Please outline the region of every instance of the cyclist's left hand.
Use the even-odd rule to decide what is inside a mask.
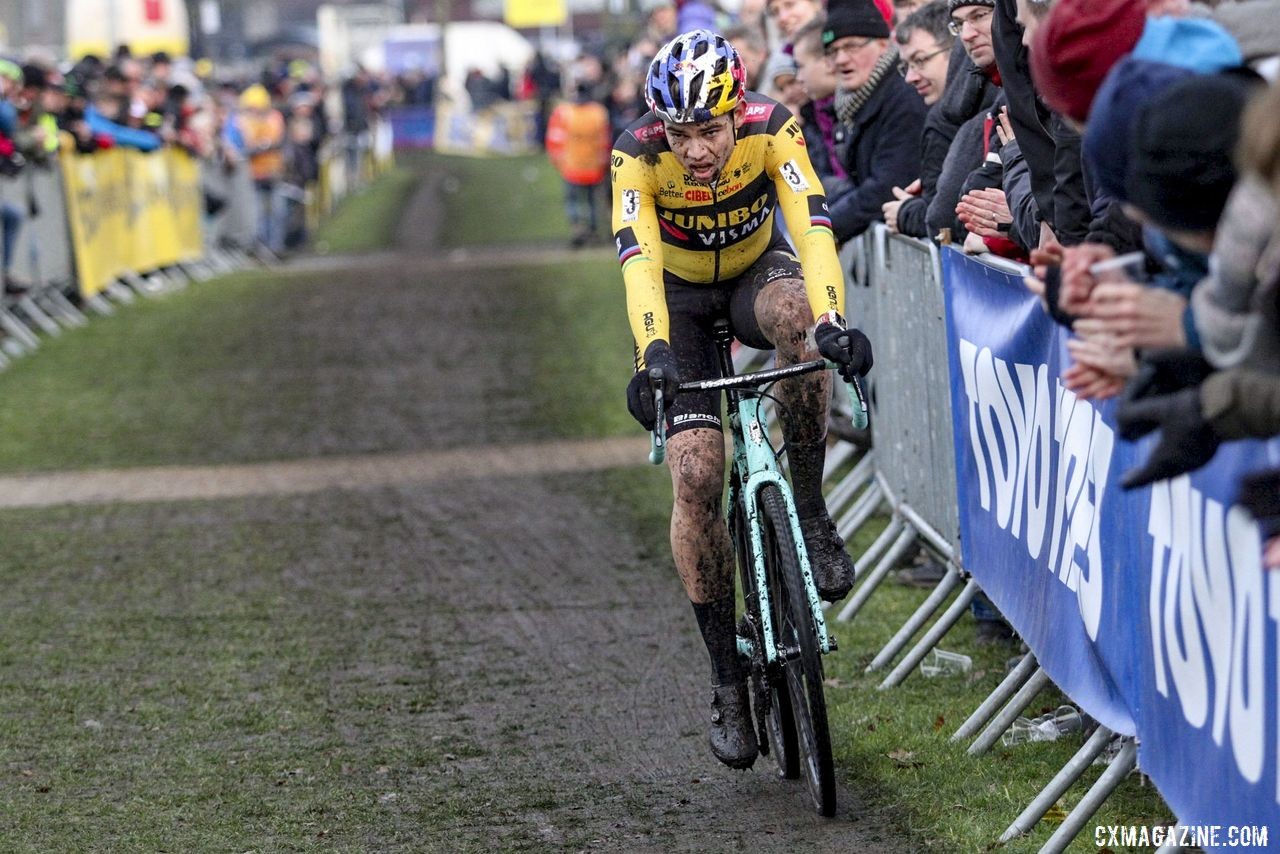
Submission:
[[[836,364],[841,375],[848,382],[852,381],[855,375],[866,376],[873,366],[873,355],[870,340],[857,328],[845,328],[842,319],[837,315],[833,318],[825,314],[814,329],[815,342],[820,354]]]

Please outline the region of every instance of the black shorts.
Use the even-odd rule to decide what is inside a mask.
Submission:
[[[728,318],[733,335],[745,345],[759,349],[773,349],[773,344],[764,335],[755,316],[754,306],[756,298],[764,287],[774,281],[786,278],[802,279],[802,267],[785,243],[776,243],[739,276],[715,285],[690,284],[668,276],[664,284],[669,317],[670,343],[677,360],[679,375],[682,380],[694,380],[718,377],[720,372],[712,328],[717,319]],[[695,427],[722,429],[722,393],[718,391],[681,392],[666,412],[668,436]]]

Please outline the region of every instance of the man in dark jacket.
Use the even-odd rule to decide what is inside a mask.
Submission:
[[[921,141],[922,159],[917,179],[910,185],[892,188],[894,199],[881,206],[888,231],[916,237],[927,237],[926,211],[936,192],[937,179],[957,129],[956,125],[946,119],[940,106],[949,79],[950,59],[954,38],[949,29],[950,16],[945,0],[935,0],[911,14],[896,27],[895,36],[900,55],[899,70],[908,84],[913,86],[929,108]]]
[[[958,128],[939,175],[934,199],[930,202],[926,218],[929,236],[934,236],[944,229],[950,230],[955,241],[961,242],[965,235],[964,224],[957,219],[956,208],[970,173],[982,165],[989,138],[989,113],[1000,91],[990,32],[992,16],[992,0],[949,0],[953,25],[958,20],[961,24],[953,29],[959,36],[952,57],[954,75],[939,106],[942,116]]]
[[[821,39],[839,81],[835,104],[838,123],[835,133],[838,158],[850,177],[851,189],[828,201],[836,239],[843,242],[860,234],[881,217],[882,204],[893,199],[892,187],[904,187],[918,176],[921,161],[920,142],[927,108],[921,98],[895,71],[898,53],[890,43],[888,26],[871,0],[832,0]]]

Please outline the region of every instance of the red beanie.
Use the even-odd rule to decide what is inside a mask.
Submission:
[[[1036,88],[1044,101],[1054,111],[1080,122],[1086,120],[1095,95],[1107,73],[1120,58],[1131,52],[1142,34],[1146,21],[1146,3],[1141,0],[1059,0],[1036,32],[1030,52],[1030,65]]]

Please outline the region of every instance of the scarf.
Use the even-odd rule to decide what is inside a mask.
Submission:
[[[842,124],[851,124],[855,115],[865,104],[886,75],[895,69],[898,58],[898,51],[896,46],[891,45],[877,62],[866,82],[856,89],[851,91],[840,89],[836,92],[835,107],[836,114]]]

